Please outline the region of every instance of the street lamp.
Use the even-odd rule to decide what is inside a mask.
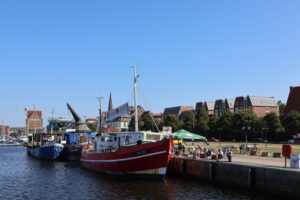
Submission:
[[[269,129],[267,127],[263,127],[262,130],[263,130],[263,134],[265,141],[264,139],[265,145],[266,148],[267,146],[267,133]]]
[[[249,132],[251,128],[250,125],[245,127],[244,125],[242,128],[243,131],[245,131],[245,138],[246,146],[247,148],[248,137],[247,133],[248,135],[248,130]]]
[[[222,130],[222,128],[217,128],[218,132],[218,137],[219,141],[221,141],[221,137],[220,137]]]

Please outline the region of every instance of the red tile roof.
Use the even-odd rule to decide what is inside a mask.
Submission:
[[[162,117],[164,115],[161,113],[152,113],[152,116],[155,117]]]
[[[106,128],[101,128],[101,133],[106,133],[115,132],[119,132],[119,130],[117,128],[110,126]]]

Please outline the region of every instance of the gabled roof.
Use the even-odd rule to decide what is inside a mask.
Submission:
[[[215,102],[206,102],[207,108],[209,110],[213,111],[215,106]]]
[[[152,116],[155,117],[162,117],[164,115],[161,113],[152,113]]]
[[[228,103],[229,108],[232,109],[234,108],[235,100],[236,99],[226,99]]]
[[[181,115],[182,112],[188,111],[192,111],[194,110],[192,106],[179,106],[175,107],[165,108],[164,113],[163,115],[174,114],[178,116]]]
[[[126,118],[131,118],[131,116],[127,114],[125,114],[120,117],[124,118],[128,117]]]
[[[179,118],[181,119],[185,119],[189,114],[190,113],[195,112],[192,110],[187,110],[189,111],[184,111],[180,114]]]
[[[176,106],[178,107],[173,107],[165,108],[164,113],[164,115],[173,114],[177,115],[178,113],[179,115],[180,107],[181,106]]]
[[[276,102],[274,97],[263,97],[249,96],[249,98],[251,102],[252,106],[263,106],[276,107],[278,106]]]
[[[286,104],[285,111],[285,115],[289,113],[289,112],[293,110],[300,111],[300,86],[296,86],[298,87],[290,87],[290,91],[288,99]]]

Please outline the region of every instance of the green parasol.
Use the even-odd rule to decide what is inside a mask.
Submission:
[[[206,137],[192,133],[183,129],[180,130],[170,134],[173,135],[174,139],[192,140],[207,140]]]

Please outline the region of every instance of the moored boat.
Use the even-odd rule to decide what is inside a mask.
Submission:
[[[59,136],[52,135],[46,134],[33,134],[29,136],[29,142],[27,146],[27,153],[28,155],[38,159],[45,160],[53,160],[57,159],[60,155],[64,148],[65,147],[61,144],[57,142]]]
[[[93,149],[84,151],[82,152],[81,161],[81,166],[98,172],[110,174],[130,176],[134,176],[157,179],[164,179],[169,161],[170,161],[173,150],[173,137],[171,136],[158,133],[151,133],[138,131],[138,119],[137,104],[136,91],[138,75],[136,73],[136,69],[134,66],[134,90],[135,124],[135,132],[125,132],[101,134],[93,141]],[[113,115],[117,116],[127,110],[126,103],[120,107],[109,112],[109,116]],[[149,136],[155,139],[149,142]],[[101,115],[101,108],[100,110],[100,117]]]
[[[58,158],[64,147],[62,144],[53,143],[51,144],[43,144],[42,146],[36,147],[28,146],[27,149],[28,155],[29,155],[38,159],[47,160],[54,160]]]
[[[81,159],[81,166],[102,173],[120,175],[133,176],[157,179],[164,179],[168,164],[171,158],[171,154],[173,150],[173,141],[172,136],[164,136],[161,140],[154,142],[144,140],[146,136],[147,132],[124,132],[120,133],[112,133],[100,136],[93,144],[93,150],[83,151]]]
[[[80,133],[72,132],[68,132],[64,134],[64,137],[66,141],[66,144],[64,144],[64,149],[60,157],[60,160],[69,161],[80,161],[81,155],[82,150],[86,149],[90,149],[92,148],[92,144],[90,144],[90,142],[91,138],[95,136],[95,133],[89,132],[91,133]]]

